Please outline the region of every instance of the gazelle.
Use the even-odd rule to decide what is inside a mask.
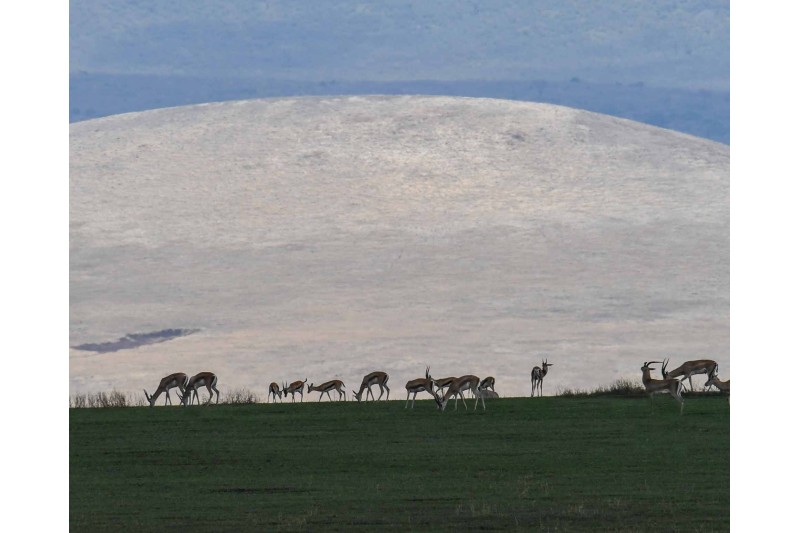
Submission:
[[[717,375],[713,375],[704,385],[709,387],[712,385],[716,386],[720,391],[725,393],[730,394],[730,379],[726,381],[721,381]]]
[[[387,401],[389,398],[389,394],[390,390],[387,384],[388,380],[388,376],[385,372],[377,371],[364,376],[359,391],[353,393],[356,400],[360,402],[362,394],[366,390],[367,396],[363,399],[366,401],[371,396],[374,401],[374,395],[371,391],[371,386],[377,384],[381,391],[378,400],[382,398],[385,389],[387,396]]]
[[[426,369],[425,378],[420,378],[408,381],[405,387],[407,391],[407,400],[405,406],[407,408],[410,395],[413,393],[412,404],[411,406],[413,410],[415,400],[417,393],[426,391],[433,396],[437,406],[441,405],[440,399],[434,389],[435,380],[430,375],[428,366]]]
[[[467,390],[471,390],[476,399],[474,410],[477,409],[478,400],[480,400],[483,406],[484,410],[486,409],[483,397],[478,388],[480,380],[477,376],[471,375],[465,375],[455,380],[450,386],[443,398],[440,408],[443,412],[445,410],[447,401],[452,397],[459,395],[467,408],[463,396],[462,391]],[[456,398],[455,410],[457,410],[458,403]]]
[[[165,402],[165,406],[168,403],[172,405],[171,399],[169,393],[169,389],[178,387],[182,395],[184,393],[189,377],[184,373],[175,373],[167,376],[162,379],[152,396],[149,395],[145,389],[144,392],[145,396],[151,407],[154,406],[157,399],[162,392],[166,393]]]
[[[210,404],[216,392],[216,403],[219,403],[219,392],[216,387],[218,377],[213,372],[201,372],[191,377],[188,382],[181,400],[184,405],[192,405],[195,398],[200,404],[199,395],[197,389],[200,387],[205,386],[210,395],[206,405]]]
[[[282,393],[280,388],[277,383],[273,382],[269,384],[269,395],[275,404],[276,398],[281,399],[281,395]]]
[[[681,389],[683,388],[682,381],[675,378],[668,378],[663,380],[653,379],[649,373],[654,370],[649,365],[657,362],[658,361],[645,362],[641,368],[642,373],[642,382],[646,391],[649,395],[652,402],[655,392],[667,391],[680,403],[680,412],[682,416],[684,404],[684,400],[681,395]],[[664,365],[667,363],[661,363]]]
[[[437,393],[441,393],[442,389],[448,389],[452,383],[459,378],[455,377],[447,377],[443,378],[434,380],[434,384],[436,387]]]
[[[547,362],[546,358],[542,363],[542,367],[537,366],[533,367],[531,374],[531,378],[532,388],[531,397],[534,397],[537,389],[541,398],[542,394],[542,386],[544,377],[547,375],[549,367],[554,365]]]
[[[288,397],[288,393],[292,395],[292,401],[294,404],[295,398],[295,393],[299,393],[301,397],[301,403],[303,400],[303,394],[304,386],[307,381],[307,379],[303,381],[296,381],[289,384],[284,384],[283,391],[284,397]]]
[[[691,376],[697,374],[707,374],[709,379],[718,372],[718,364],[712,360],[694,360],[685,362],[680,366],[667,373],[666,366],[669,362],[669,358],[664,362],[662,362],[662,376],[664,379],[671,378],[675,378],[679,376],[684,376],[681,380],[689,379],[692,392],[693,386]]]
[[[330,391],[334,390],[339,393],[339,400],[346,399],[346,395],[343,389],[344,385],[342,381],[337,379],[326,382],[318,386],[314,386],[313,383],[308,385],[308,392],[319,391],[320,393],[320,397],[318,401],[321,401],[322,395],[327,393],[329,400],[331,400]]]
[[[480,390],[490,389],[494,391],[495,382],[495,378],[491,376],[484,378],[480,383],[478,387]]]

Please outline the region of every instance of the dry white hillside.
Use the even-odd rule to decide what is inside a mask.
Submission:
[[[393,398],[405,398],[404,384],[431,366],[432,375],[495,375],[500,395],[529,395],[531,367],[545,357],[553,364],[543,392],[607,385],[619,378],[639,378],[643,360],[716,358],[724,380],[729,373],[729,147],[663,129],[563,107],[513,101],[440,97],[368,97],[270,99],[191,106],[114,116],[70,125],[70,392],[108,390],[141,391],[171,372],[216,371],[222,390],[247,386],[265,396],[269,381],[306,379],[314,383],[339,377],[351,389],[371,370],[387,370]],[[74,349],[113,342],[123,336],[180,328],[199,331],[170,340],[114,351]]]

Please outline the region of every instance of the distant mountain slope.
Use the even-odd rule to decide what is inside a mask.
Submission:
[[[434,376],[470,373],[495,376],[500,394],[517,395],[529,391],[530,368],[546,356],[554,364],[544,390],[605,385],[620,377],[638,378],[642,360],[716,357],[726,377],[729,366],[729,148],[724,145],[625,120],[557,106],[500,100],[438,97],[313,97],[233,102],[164,109],[81,122],[70,125],[70,345],[111,343],[130,332],[160,331],[173,328],[200,329],[199,333],[133,349],[98,355],[70,350],[70,387],[72,392],[103,389],[140,390],[170,372],[216,371],[222,387],[264,388],[270,380],[342,378],[351,389],[367,371],[386,370],[397,399],[403,383],[430,367]]]
[[[656,88],[635,84],[600,84],[581,81],[548,82],[541,80],[515,81],[502,80],[490,81],[463,81],[349,82],[334,81],[310,82],[254,78],[249,76],[215,78],[211,77],[138,75],[77,74],[70,77],[70,122],[129,112],[202,103],[269,97],[355,95],[431,95],[481,97],[521,100],[562,105],[629,119],[725,143],[730,143],[730,101],[729,92]]]

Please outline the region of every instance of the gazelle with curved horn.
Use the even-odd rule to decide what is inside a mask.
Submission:
[[[282,392],[280,388],[277,383],[273,382],[269,384],[269,395],[271,398],[273,403],[275,404],[276,398],[281,399]]]
[[[642,382],[646,391],[650,397],[652,402],[654,394],[657,392],[666,391],[679,402],[681,416],[684,408],[684,400],[681,395],[681,390],[683,387],[682,382],[676,378],[668,378],[663,380],[653,379],[649,373],[654,370],[648,365],[656,363],[659,361],[652,361],[650,362],[645,362],[641,368],[642,373]]]
[[[165,405],[168,403],[172,405],[171,399],[169,393],[169,389],[177,387],[180,391],[180,395],[184,393],[187,383],[189,379],[187,375],[179,372],[179,373],[170,374],[162,379],[152,396],[148,394],[144,389],[144,393],[148,402],[151,407],[154,406],[157,399],[162,392],[166,393],[165,401]]]
[[[440,406],[440,410],[444,411],[449,398],[459,395],[467,408],[463,396],[463,390],[471,390],[475,398],[475,403],[474,410],[477,409],[478,400],[480,400],[485,411],[485,404],[484,397],[480,392],[478,388],[481,379],[476,376],[472,375],[466,375],[459,378],[452,383],[443,398]],[[456,403],[455,410],[457,410],[458,403],[456,398]]]
[[[429,374],[429,365],[426,369],[425,378],[420,378],[408,381],[405,387],[407,391],[407,400],[405,406],[407,408],[410,395],[413,393],[412,404],[411,406],[413,410],[415,400],[417,393],[425,391],[433,396],[437,406],[441,405],[440,399],[434,389],[435,380]]]
[[[531,374],[531,380],[532,388],[531,397],[534,397],[537,390],[539,391],[539,396],[542,397],[542,386],[544,377],[547,375],[549,367],[554,365],[547,362],[546,358],[542,363],[542,367],[537,366],[533,367]]]
[[[320,392],[320,397],[318,401],[321,401],[322,395],[327,393],[329,400],[331,400],[330,391],[334,390],[339,393],[339,400],[346,399],[346,395],[344,391],[344,383],[340,380],[339,379],[328,381],[318,386],[314,386],[313,383],[308,385],[308,392],[310,393],[316,391]]]
[[[289,384],[284,384],[283,393],[286,398],[290,393],[292,396],[292,401],[294,404],[295,398],[295,393],[299,393],[301,397],[301,403],[303,400],[304,386],[307,381],[307,379],[303,381],[296,381]]]
[[[190,405],[194,403],[194,399],[198,400],[198,406],[200,402],[197,388],[205,386],[210,395],[206,405],[210,404],[216,392],[216,403],[219,404],[219,392],[216,387],[218,378],[213,372],[202,372],[193,376],[189,379],[185,389],[185,393],[182,395],[181,400],[184,405]]]
[[[381,390],[378,401],[382,398],[385,389],[387,397],[387,402],[389,399],[389,394],[390,390],[387,384],[388,380],[388,373],[377,371],[366,375],[363,379],[358,392],[353,391],[354,398],[360,403],[362,395],[366,389],[366,396],[363,401],[368,400],[371,395],[373,400],[375,400],[374,395],[371,391],[371,386],[377,384]]]
[[[712,360],[694,360],[685,362],[680,366],[670,371],[666,371],[666,367],[670,359],[666,359],[662,364],[662,376],[664,379],[673,378],[680,376],[685,376],[680,380],[683,381],[688,378],[690,382],[690,387],[693,392],[693,386],[691,376],[697,374],[707,374],[709,379],[718,372],[718,363]]]

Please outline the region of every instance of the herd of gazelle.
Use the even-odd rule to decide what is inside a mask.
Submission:
[[[454,397],[456,411],[459,397],[467,408],[463,392],[471,392],[475,400],[474,411],[480,399],[485,411],[484,398],[497,398],[498,394],[494,391],[495,378],[491,376],[483,379],[473,375],[435,379],[430,375],[430,367],[426,367],[425,377],[408,381],[405,387],[407,392],[406,409],[410,398],[412,410],[418,393],[425,392],[433,396],[439,410],[444,411],[449,400]],[[713,360],[689,360],[671,371],[667,371],[668,359],[662,361],[662,379],[651,378],[652,365],[658,361],[645,362],[641,368],[643,386],[651,399],[656,392],[667,392],[679,402],[682,414],[684,401],[681,395],[684,380],[689,379],[690,386],[693,391],[692,375],[703,374],[709,376],[703,388],[715,386],[722,392],[730,394],[730,380],[722,382],[718,376],[719,365]],[[182,405],[192,405],[196,399],[199,405],[198,388],[205,387],[210,395],[206,405],[210,404],[216,392],[216,402],[219,403],[219,392],[216,387],[218,377],[212,372],[202,372],[191,377],[183,373],[174,373],[163,378],[152,395],[144,391],[150,406],[154,406],[160,394],[165,393],[165,404],[172,404],[169,390],[177,387]],[[330,392],[338,392],[338,400],[347,400],[344,383],[337,379],[328,381],[319,385],[307,384],[307,380],[284,383],[282,387],[273,381],[269,386],[269,395],[273,403],[282,398],[287,398],[291,393],[293,403],[298,393],[302,403],[305,386],[309,392],[320,392],[319,402],[324,394],[331,400]],[[385,392],[389,400],[388,374],[378,371],[365,375],[357,392],[353,391],[353,397],[359,402],[371,398],[375,401],[381,401]],[[537,390],[541,398],[543,380],[552,364],[545,359],[541,366],[535,366],[531,373],[531,397],[535,396]],[[380,388],[380,395],[376,400],[372,391],[373,384]]]
[[[684,407],[684,400],[681,394],[684,380],[689,379],[691,390],[693,390],[692,375],[705,374],[709,377],[704,385],[704,390],[714,385],[722,392],[730,394],[730,380],[724,382],[720,381],[718,376],[719,366],[715,361],[706,359],[689,361],[670,371],[666,370],[669,359],[661,361],[662,365],[661,371],[663,379],[653,379],[649,373],[654,370],[650,365],[659,361],[645,362],[641,368],[642,372],[642,380],[645,390],[652,399],[656,392],[666,391],[679,402],[681,415]],[[683,376],[679,381],[678,376]]]

